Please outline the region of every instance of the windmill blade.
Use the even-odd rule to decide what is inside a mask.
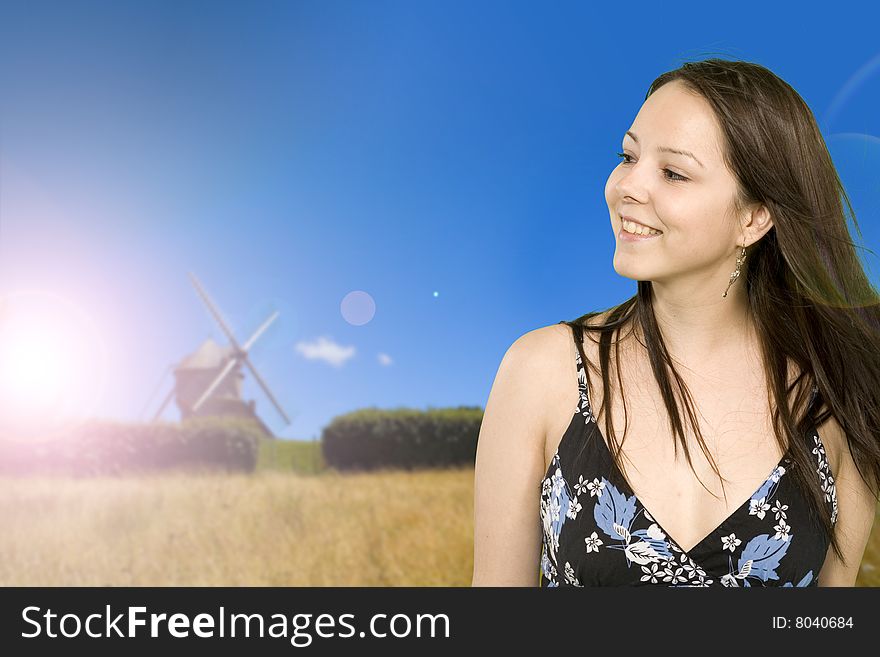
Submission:
[[[145,404],[139,416],[142,421],[148,409],[152,404],[153,400],[160,389],[166,377],[175,365],[172,363],[165,369],[150,396],[148,400]],[[160,413],[164,409],[164,405],[167,404],[167,400],[160,409]]]
[[[272,403],[284,419],[288,426],[291,422],[289,418],[275,399],[268,387],[249,360],[246,355],[242,359]]]
[[[172,399],[176,390],[173,387],[164,400],[153,418],[153,422],[156,422],[160,417],[165,408]]]
[[[193,406],[191,410],[197,411],[200,407],[211,395],[238,362],[236,358],[230,357],[225,366]]]
[[[196,278],[194,274],[190,272],[190,278],[198,293],[220,326],[222,330],[236,351],[241,351],[236,341],[234,336],[219,311],[219,310],[211,300],[204,289]]]
[[[258,338],[279,315],[278,311],[275,311],[255,332],[248,341],[246,341],[241,350],[247,353]]]
[[[193,406],[193,410],[197,410],[212,393],[238,361],[243,360],[265,393],[289,426],[290,420],[276,400],[267,386],[247,357],[247,351],[277,316],[277,311],[262,325],[247,342],[244,349],[239,346],[234,336],[219,311],[193,273],[189,273],[191,281],[202,299],[220,326],[232,346],[234,355],[211,385]]]

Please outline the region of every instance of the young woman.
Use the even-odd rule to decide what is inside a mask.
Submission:
[[[880,306],[850,241],[843,204],[853,212],[812,113],[793,88],[764,67],[746,62],[711,59],[688,63],[655,79],[622,144],[621,160],[608,179],[604,191],[616,244],[613,262],[616,273],[637,281],[637,295],[611,309],[530,331],[515,341],[503,357],[486,405],[476,455],[474,585],[505,586],[671,585],[676,586],[853,586],[874,520],[880,477]]]

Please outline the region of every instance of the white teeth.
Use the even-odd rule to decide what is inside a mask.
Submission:
[[[645,227],[639,224],[623,219],[622,224],[623,229],[627,232],[642,235],[658,235],[662,233],[659,231]]]

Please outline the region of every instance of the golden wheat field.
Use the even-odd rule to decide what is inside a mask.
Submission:
[[[332,470],[312,475],[268,470],[250,474],[190,474],[178,473],[120,478],[69,479],[43,478],[0,478],[0,585],[30,586],[470,586],[473,563],[473,467],[454,469],[341,475]],[[857,585],[880,586],[876,564],[880,565],[880,538],[876,524]]]
[[[120,478],[68,479],[32,478],[0,479],[0,581],[3,585],[146,586],[469,586],[472,574],[473,524],[473,467],[455,470],[306,475],[266,471],[253,474],[173,474]]]

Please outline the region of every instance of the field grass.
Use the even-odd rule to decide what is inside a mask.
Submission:
[[[331,472],[315,475],[265,471],[254,474],[167,474],[121,478],[67,479],[38,478],[0,479],[0,584],[27,586],[470,586],[472,571],[473,527],[472,511],[473,467],[463,469],[342,475]]]
[[[64,479],[42,478],[0,478],[0,584],[21,586],[470,586],[473,561],[473,467],[408,472],[392,471],[364,474],[279,472],[277,463],[252,475],[171,473],[121,478]],[[877,522],[856,585],[880,587],[880,526]]]

